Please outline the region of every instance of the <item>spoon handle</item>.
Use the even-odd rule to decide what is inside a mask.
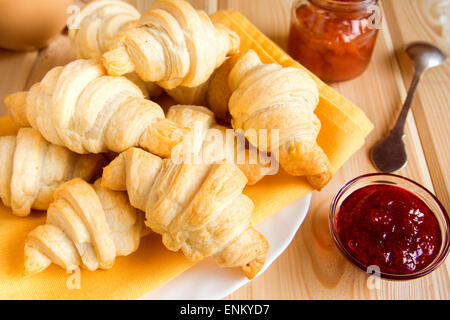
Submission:
[[[403,136],[404,130],[405,125],[409,110],[411,106],[417,87],[422,76],[423,72],[420,72],[416,71],[413,78],[412,82],[405,101],[399,116],[396,123],[394,127],[391,131],[391,135],[398,135]]]

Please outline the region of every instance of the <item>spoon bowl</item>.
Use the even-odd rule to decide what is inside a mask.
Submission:
[[[372,161],[376,166],[378,170],[384,173],[392,173],[399,170],[403,169],[407,164],[407,156],[402,136],[390,135],[375,146],[372,151],[371,158]]]
[[[414,63],[416,70],[420,70],[424,71],[430,68],[438,66],[442,64],[446,60],[446,56],[440,49],[435,46],[425,42],[416,42],[409,44],[406,48],[406,53],[411,59]]]

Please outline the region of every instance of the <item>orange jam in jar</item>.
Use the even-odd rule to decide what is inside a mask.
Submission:
[[[294,3],[289,42],[289,54],[325,82],[337,82],[352,79],[363,73],[368,66],[375,44],[381,19],[381,12],[377,6],[378,0],[301,0]]]

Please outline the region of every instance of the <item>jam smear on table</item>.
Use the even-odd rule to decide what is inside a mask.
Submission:
[[[325,82],[335,82],[353,79],[363,73],[369,64],[376,41],[378,30],[372,27],[371,23],[372,15],[365,9],[351,12],[331,10],[314,5],[312,0],[309,4],[300,4],[295,10],[291,25],[288,47],[289,54]],[[341,0],[340,2],[360,2],[360,0],[348,1]]]
[[[426,204],[414,194],[400,187],[388,185],[372,185],[356,190],[345,199],[339,209],[336,219],[337,234],[343,246],[358,260],[366,266],[375,265],[379,267],[381,272],[406,275],[417,272],[427,267],[435,259],[439,252],[442,244],[442,237],[438,220]]]

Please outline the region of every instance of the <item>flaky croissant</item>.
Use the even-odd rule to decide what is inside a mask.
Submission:
[[[248,180],[238,167],[230,163],[198,164],[176,163],[169,159],[164,160],[140,149],[131,148],[117,157],[104,171],[102,185],[113,190],[122,191],[127,190],[131,204],[135,207],[146,212],[146,225],[161,235],[164,245],[169,249],[175,251],[181,250],[190,260],[197,261],[210,256],[222,267],[241,267],[248,278],[252,279],[263,267],[269,246],[267,240],[250,225],[250,219],[253,208],[253,202],[241,193]]]
[[[63,147],[47,143],[37,130],[30,128],[20,128],[16,136],[0,136],[0,197],[5,206],[11,207],[13,215],[26,216],[30,214],[31,209],[46,210],[51,202],[55,189],[66,181],[76,177],[89,181],[95,174],[99,172],[106,159],[101,155],[78,155]]]
[[[181,0],[156,0],[149,11],[142,15],[137,27],[124,31],[112,50],[106,52],[103,56],[103,62],[109,74],[114,75],[123,75],[134,71],[145,81],[152,81],[166,89],[172,89],[179,86],[194,87],[206,82],[215,69],[223,63],[228,55],[233,54],[239,47],[239,37],[234,33],[222,25],[214,25],[205,12],[195,10],[188,2]]]
[[[317,189],[323,188],[331,178],[330,162],[327,156],[316,141],[321,127],[320,121],[314,113],[319,101],[318,89],[313,79],[303,70],[296,68],[284,68],[277,64],[263,64],[256,53],[250,49],[234,66],[229,76],[229,86],[232,92],[229,104],[229,110],[232,116],[233,129],[253,130],[267,129],[269,136],[274,128],[279,130],[279,141],[273,142],[268,142],[255,139],[255,135],[246,135],[250,142],[262,150],[278,154],[280,164],[288,174],[298,176],[306,175],[311,185]]]
[[[131,5],[125,2],[113,0],[101,0],[91,2],[82,7],[75,20],[74,25],[70,25],[68,34],[70,39],[72,48],[79,59],[100,59],[103,54],[111,48],[115,38],[119,33],[136,26],[141,14]],[[155,97],[162,94],[162,89],[153,83],[143,81],[135,74],[131,74],[126,76],[136,84],[146,93],[151,97]]]
[[[185,155],[190,152],[192,154],[186,156],[191,157],[190,161],[203,161],[203,163],[214,163],[222,160],[226,158],[235,163],[248,179],[248,185],[253,185],[260,181],[266,175],[273,174],[270,163],[271,159],[255,152],[252,159],[249,149],[245,149],[245,141],[238,141],[239,135],[232,129],[217,124],[213,113],[207,107],[188,105],[176,105],[169,108],[166,118],[184,127],[191,129],[189,138],[183,140],[183,151]]]
[[[93,60],[76,60],[63,67],[56,67],[49,71],[40,83],[33,85],[29,92],[21,92],[5,96],[5,103],[13,119],[23,126],[31,126],[39,131],[47,141],[57,145],[64,146],[79,154],[90,153],[99,153],[108,151],[121,152],[133,146],[140,146],[163,157],[169,157],[174,146],[180,143],[189,130],[165,119],[164,113],[160,106],[144,98],[142,91],[132,82],[123,77],[106,76],[104,68],[97,62]]]
[[[208,105],[207,95],[209,88],[210,79],[204,83],[200,85],[195,87],[191,87],[179,86],[173,89],[165,90],[168,95],[173,98],[176,103],[183,105],[199,105],[201,106]]]
[[[209,107],[213,111],[216,118],[222,123],[228,125],[231,120],[231,116],[228,110],[228,104],[231,94],[228,83],[228,77],[233,65],[232,59],[228,59],[218,68],[214,72],[208,80],[199,86],[189,88],[189,87],[180,86],[166,91],[177,103],[184,105],[204,105]]]
[[[130,205],[126,193],[112,191],[102,187],[99,179],[92,186],[80,179],[73,179],[60,186],[54,194],[54,200],[48,209],[46,224],[38,226],[28,234],[25,245],[25,274],[29,275],[41,272],[53,262],[69,272],[73,272],[77,267],[81,266],[91,271],[99,269],[108,269],[112,267],[117,256],[126,256],[137,250],[142,236],[146,234],[145,227],[143,223],[143,215]]]
[[[84,59],[100,59],[103,53],[110,49],[113,43],[114,38],[118,33],[136,26],[140,18],[140,13],[131,5],[122,1],[106,0],[100,1],[93,1],[85,5],[80,11],[76,17],[76,21],[73,21],[74,25],[70,26],[68,34],[77,57]]]

